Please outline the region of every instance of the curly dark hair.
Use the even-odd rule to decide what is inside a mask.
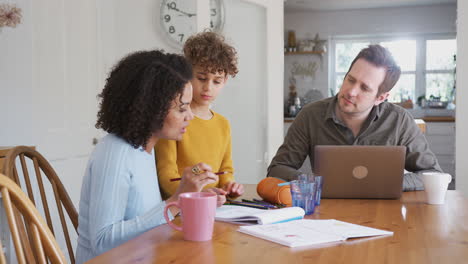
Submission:
[[[237,52],[234,47],[231,46],[225,42],[225,38],[221,35],[217,33],[209,31],[205,31],[191,36],[186,40],[183,50],[185,57],[190,61],[192,65],[196,65],[201,67],[212,73],[223,72],[232,76],[233,78],[238,72],[238,66],[237,68],[238,61]]]
[[[128,55],[118,62],[107,79],[105,87],[99,97],[101,98],[100,107],[97,118],[96,128],[101,128],[109,133],[113,133],[122,138],[135,148],[142,146],[146,147],[147,142],[153,133],[161,129],[172,102],[175,98],[182,95],[185,86],[192,77],[192,68],[190,64],[183,56],[174,54],[166,54],[162,51],[155,50],[151,51],[140,51]]]

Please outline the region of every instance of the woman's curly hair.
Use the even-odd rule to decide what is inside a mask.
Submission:
[[[183,50],[185,57],[189,60],[192,65],[196,65],[212,73],[224,72],[234,78],[238,71],[237,67],[238,61],[237,52],[234,47],[231,46],[225,42],[225,38],[221,35],[210,31],[205,31],[189,37],[185,43]]]
[[[142,146],[146,147],[147,142],[153,133],[161,129],[174,99],[181,96],[185,86],[192,77],[192,67],[184,57],[176,54],[166,54],[162,51],[154,50],[152,51],[141,51],[130,54],[125,57],[113,68],[99,97],[101,98],[100,107],[97,118],[96,128],[101,128],[109,133],[113,133],[125,140],[135,148]]]

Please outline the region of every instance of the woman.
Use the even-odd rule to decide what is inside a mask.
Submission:
[[[155,51],[132,53],[120,61],[112,71],[100,96],[102,98],[96,126],[109,133],[98,144],[90,157],[83,181],[79,211],[78,243],[76,261],[82,263],[139,235],[157,226],[165,223],[163,212],[166,203],[177,200],[179,194],[185,192],[200,191],[205,185],[218,181],[218,177],[212,172],[211,167],[203,163],[185,169],[177,191],[165,201],[161,199],[154,160],[153,149],[159,138],[180,140],[193,116],[190,107],[192,96],[192,88],[189,81],[192,77],[192,68],[182,56]],[[226,191],[214,188],[209,190],[218,194],[218,205],[224,203]],[[178,213],[177,208],[170,207],[171,220]]]

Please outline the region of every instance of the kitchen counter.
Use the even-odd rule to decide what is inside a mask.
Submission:
[[[415,119],[415,121],[416,123],[423,133],[427,132],[426,131],[426,122],[434,122],[432,121],[427,121],[423,119]],[[284,120],[284,123],[291,123],[294,121],[294,118],[289,118],[287,116]],[[439,122],[448,122],[446,121],[436,121]],[[288,125],[289,128],[289,124]]]
[[[451,116],[427,116],[420,118],[422,119],[426,122],[455,122],[455,117]]]
[[[427,122],[454,122],[455,120],[455,110],[453,109],[432,109],[428,108],[424,109],[418,108],[414,108],[416,109],[407,109],[408,112],[415,118],[420,118]]]
[[[407,109],[408,112],[416,119],[421,119],[425,121],[426,122],[455,122],[455,110],[451,109],[424,109],[418,108],[416,109]],[[293,122],[294,118],[295,117],[285,117],[284,119],[284,123],[289,123]]]
[[[424,116],[426,117],[417,118],[415,119],[420,119],[425,121],[426,122],[455,122],[455,117],[451,116]],[[285,117],[284,119],[284,123],[292,123],[294,120],[294,118],[292,117]]]

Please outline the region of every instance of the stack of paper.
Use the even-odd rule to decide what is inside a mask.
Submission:
[[[224,205],[217,209],[215,218],[217,221],[221,221],[239,224],[259,224],[261,225],[284,222],[301,219],[304,217],[305,213],[303,209],[299,207],[290,207],[278,209],[265,210],[261,209],[240,206],[234,205]]]
[[[304,219],[284,223],[256,226],[241,226],[238,231],[284,245],[291,247],[295,247],[342,241],[343,241],[349,238],[364,237],[383,235],[393,235],[393,232],[352,224],[332,219],[328,220],[310,220]]]

